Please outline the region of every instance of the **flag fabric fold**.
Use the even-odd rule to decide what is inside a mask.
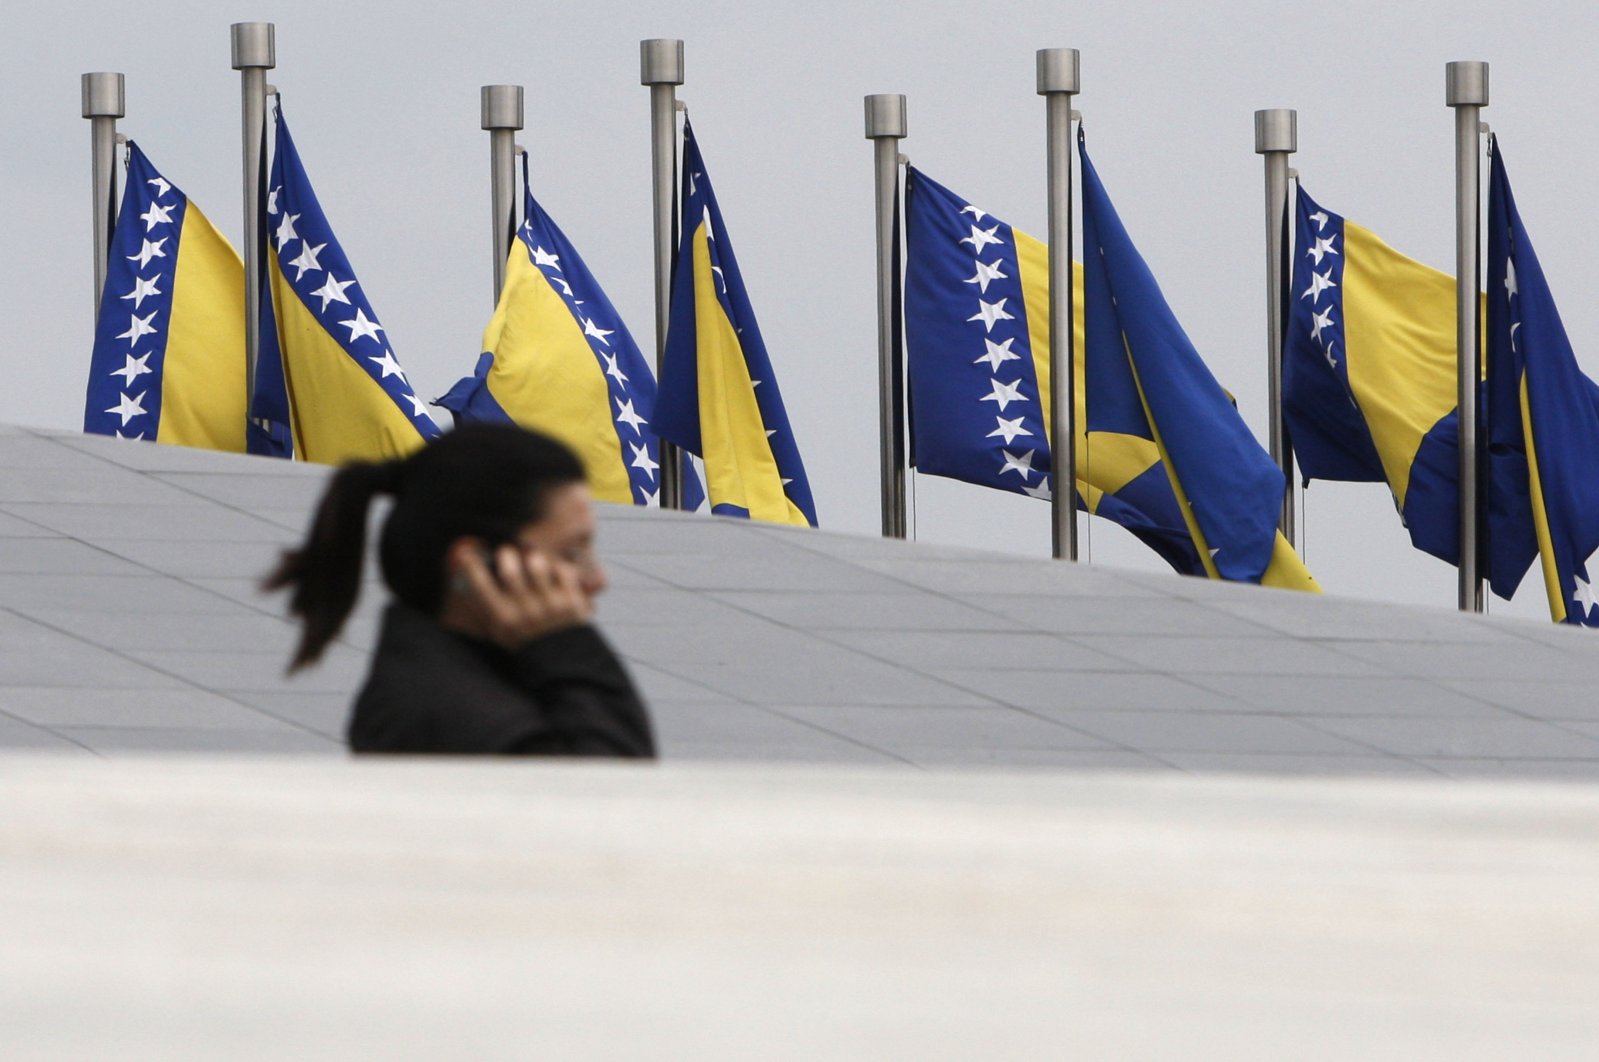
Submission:
[[[262,301],[262,340],[258,356],[256,402],[252,417],[255,438],[280,445],[292,437],[294,454],[307,461],[335,464],[353,459],[378,460],[404,455],[440,433],[395,357],[391,343],[320,206],[279,107],[275,117],[275,152],[265,196],[268,298]]]
[[[685,120],[683,136],[680,243],[674,272],[671,313],[653,424],[660,435],[703,459],[712,513],[774,522],[816,527],[815,507],[805,470],[760,330],[692,126]]]
[[[1090,159],[1081,129],[1079,135],[1084,223],[1085,372],[1089,430],[1110,430],[1153,442],[1207,573],[1216,578],[1311,590],[1317,585],[1276,526],[1286,485],[1279,467],[1257,442],[1183,330],[1121,222]]]
[[[1599,594],[1593,584],[1599,573],[1599,479],[1594,466],[1599,456],[1599,388],[1581,372],[1537,256],[1516,207],[1498,139],[1492,141],[1488,220],[1488,362],[1487,401],[1490,490],[1496,496],[1488,517],[1489,550],[1506,534],[1517,540],[1524,534],[1513,505],[1524,499],[1531,521],[1553,620],[1575,625],[1599,626]]]
[[[93,349],[84,418],[85,432],[237,452],[245,451],[246,362],[244,345],[243,264],[237,252],[183,193],[160,174],[139,147],[130,140],[125,190],[113,236]]]
[[[511,421],[561,439],[582,459],[595,498],[624,504],[659,505],[659,444],[652,424],[657,393],[654,376],[620,316],[568,238],[532,196],[524,157],[524,219],[509,254],[502,293],[483,338],[483,350],[473,375],[460,380],[437,402],[461,421]],[[685,460],[683,484],[688,509],[697,508],[702,496],[691,463]]]
[[[1043,243],[982,210],[913,167],[906,168],[906,247],[905,286],[906,367],[910,397],[911,462],[918,471],[1049,500],[1054,489],[1051,450],[1047,247]],[[1082,373],[1081,270],[1077,274],[1076,489],[1078,507],[1122,525],[1182,573],[1200,575],[1204,570],[1152,442],[1145,437],[1089,429],[1084,407],[1093,407]]]

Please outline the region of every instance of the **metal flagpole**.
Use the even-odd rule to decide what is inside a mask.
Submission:
[[[1482,613],[1485,604],[1478,562],[1481,508],[1479,486],[1481,447],[1477,420],[1481,359],[1479,304],[1480,109],[1489,104],[1489,66],[1486,62],[1468,61],[1446,63],[1446,104],[1455,110],[1457,264],[1457,337],[1459,448],[1459,525],[1458,609]]]
[[[880,413],[880,467],[882,532],[885,537],[903,538],[907,537],[904,368],[899,356],[899,294],[895,289],[899,251],[895,213],[897,209],[899,141],[908,134],[906,96],[894,94],[865,95],[865,137],[873,141],[875,185]]]
[[[109,257],[110,244],[115,223],[117,182],[115,168],[117,141],[117,120],[125,115],[125,79],[122,73],[94,72],[81,75],[81,116],[91,121],[91,159],[92,181],[94,319],[97,323]]]
[[[1272,457],[1283,470],[1285,485],[1279,528],[1291,544],[1296,544],[1293,458],[1282,410],[1282,368],[1285,333],[1285,299],[1289,282],[1285,259],[1289,156],[1297,150],[1297,112],[1291,109],[1256,110],[1255,115],[1255,152],[1264,156],[1267,268],[1268,375],[1269,447]]]
[[[260,300],[262,275],[261,190],[267,91],[266,71],[275,67],[275,28],[272,23],[250,22],[231,25],[232,67],[241,73],[243,168],[243,255],[245,270],[245,343],[247,363],[247,409],[253,408],[256,368],[259,354]]]
[[[1036,56],[1037,92],[1046,99],[1048,206],[1050,365],[1052,401],[1050,424],[1053,480],[1052,513],[1052,549],[1055,559],[1078,560],[1075,478],[1076,457],[1075,434],[1074,311],[1072,241],[1072,188],[1071,145],[1072,97],[1080,91],[1080,57],[1078,49],[1039,49]]]
[[[677,137],[676,120],[676,87],[684,83],[684,42],[679,39],[648,39],[641,41],[641,83],[650,88],[653,180],[657,378],[663,367],[670,308],[673,256],[675,251],[674,224]],[[682,509],[683,501],[679,447],[662,438],[659,442],[660,504],[663,509]]]
[[[516,158],[515,135],[524,125],[524,88],[519,85],[483,85],[480,92],[481,129],[490,132],[490,146],[493,277],[494,300],[497,305],[504,284],[506,267],[516,228]]]

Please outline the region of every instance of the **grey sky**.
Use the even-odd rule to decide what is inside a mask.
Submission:
[[[432,4],[75,4],[69,17],[39,5],[13,5],[0,46],[1,191],[11,220],[0,276],[7,333],[0,421],[69,429],[79,425],[91,335],[87,124],[78,117],[78,74],[94,69],[128,74],[128,115],[121,127],[233,239],[240,229],[238,77],[229,67],[228,24],[253,18],[277,22],[278,84],[297,142],[327,213],[418,392],[434,397],[471,369],[491,307],[486,135],[477,128],[478,85],[525,83],[535,193],[579,248],[647,352],[653,351],[647,91],[638,85],[638,40],[659,35],[686,39],[688,103],[788,405],[825,528],[871,534],[878,530],[873,259],[869,144],[862,138],[861,97],[870,91],[907,93],[911,134],[903,149],[930,175],[1021,228],[1044,232],[1043,102],[1033,92],[1033,51],[1044,46],[1081,48],[1086,126],[1095,162],[1123,218],[1197,346],[1261,439],[1265,420],[1263,233],[1260,160],[1251,150],[1254,109],[1297,107],[1301,149],[1294,162],[1317,199],[1440,269],[1453,263],[1452,118],[1443,101],[1443,63],[1454,58],[1492,62],[1491,122],[1514,164],[1518,202],[1588,373],[1599,376],[1599,310],[1586,257],[1599,238],[1599,221],[1569,189],[1591,185],[1599,162],[1583,124],[1599,15],[1589,4],[1456,2],[1295,5],[1249,0],[1212,4],[815,3],[774,6],[713,2],[536,5],[494,1],[443,14]],[[1306,561],[1329,592],[1449,606],[1454,600],[1454,570],[1411,549],[1381,485],[1316,484],[1308,494]],[[1043,554],[1048,548],[1048,507],[1029,499],[923,477],[915,482],[919,538]],[[1116,528],[1093,521],[1094,560],[1158,571],[1163,563]],[[1548,616],[1537,568],[1501,614]]]

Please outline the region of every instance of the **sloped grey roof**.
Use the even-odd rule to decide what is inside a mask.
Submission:
[[[1598,643],[1590,632],[1427,609],[1303,595],[1177,577],[603,505],[600,546],[613,582],[600,616],[651,704],[666,758],[958,766],[1599,777]],[[281,618],[282,600],[259,596],[254,585],[280,548],[297,540],[328,470],[312,466],[20,428],[0,428],[0,747],[95,753],[186,750],[337,754],[345,709],[365,670],[383,588],[369,579],[355,621],[321,666],[290,680],[282,674],[294,630]]]

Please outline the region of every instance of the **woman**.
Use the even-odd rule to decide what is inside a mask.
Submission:
[[[360,590],[369,503],[379,493],[395,499],[382,532],[379,554],[384,581],[393,594],[367,680],[356,700],[346,736],[355,752],[548,754],[654,757],[654,743],[644,706],[619,660],[591,623],[594,598],[607,583],[594,551],[595,520],[580,462],[563,444],[511,425],[465,425],[402,460],[348,464],[333,476],[302,547],[286,553],[264,588],[291,590],[290,611],[302,620],[301,638],[290,671],[314,662],[342,627]]]

